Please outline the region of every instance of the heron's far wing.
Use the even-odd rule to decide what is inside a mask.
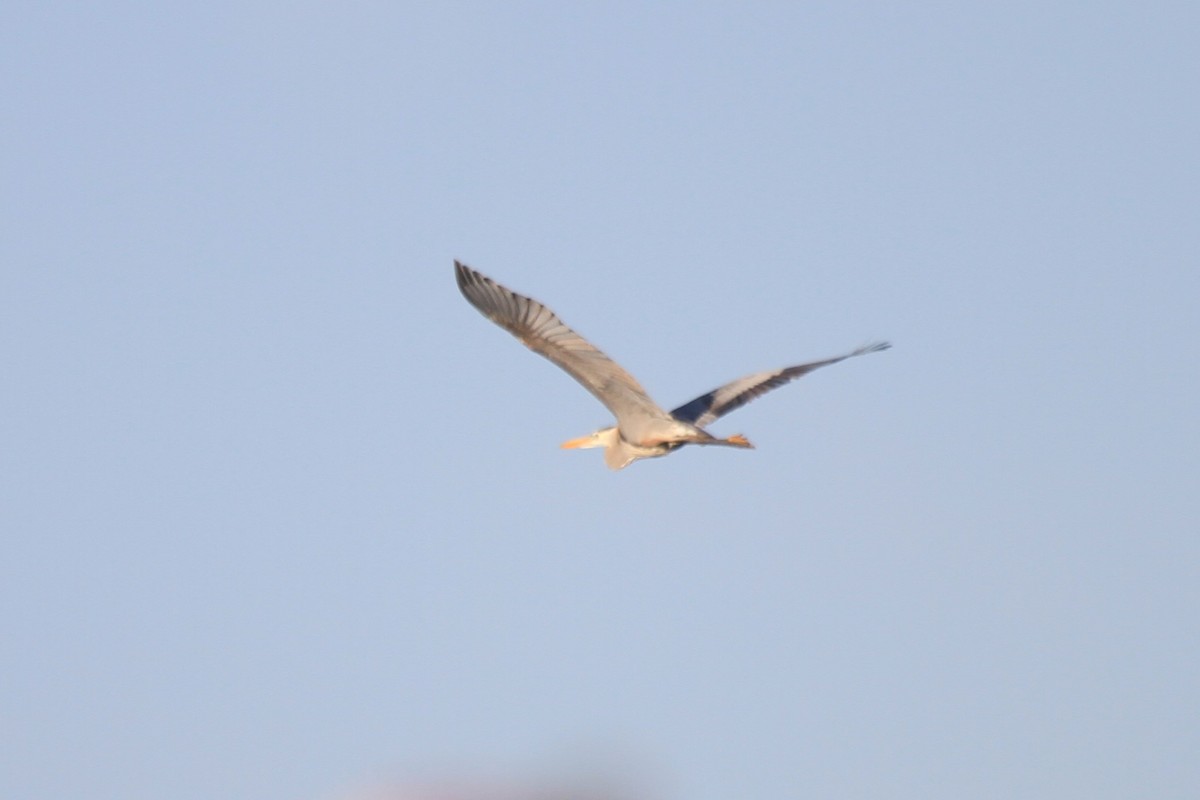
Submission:
[[[666,418],[666,413],[658,407],[634,378],[606,355],[568,327],[548,308],[537,301],[514,292],[460,262],[455,261],[457,283],[465,298],[484,315],[516,337],[528,347],[558,365],[592,393],[621,421],[622,417],[639,413]]]
[[[861,347],[849,353],[837,357],[781,369],[757,373],[740,378],[705,394],[671,411],[673,416],[702,428],[719,418],[768,392],[815,370],[856,356],[888,349],[891,345],[886,342],[879,342]]]

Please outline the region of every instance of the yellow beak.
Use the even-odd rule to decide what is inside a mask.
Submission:
[[[589,435],[565,441],[561,446],[562,449],[575,449],[587,447],[588,445],[592,444],[594,436]]]

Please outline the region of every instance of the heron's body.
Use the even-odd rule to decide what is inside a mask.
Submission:
[[[721,440],[701,429],[687,423],[682,423],[677,427],[659,432],[654,438],[640,440],[628,438],[618,426],[604,428],[586,436],[567,441],[561,446],[566,449],[605,447],[605,463],[612,469],[620,469],[638,459],[662,457],[687,444],[716,445],[749,448],[753,447],[743,436],[735,435]],[[674,437],[663,441],[657,437],[668,435]]]
[[[636,460],[663,456],[687,444],[712,445],[749,448],[753,447],[741,434],[718,439],[704,429],[713,421],[766,392],[818,368],[863,354],[889,348],[888,343],[876,343],[831,359],[750,375],[711,391],[669,412],[658,406],[631,375],[563,323],[550,309],[530,298],[517,294],[456,260],[455,264],[458,286],[470,304],[531,348],[561,367],[599,399],[615,416],[618,424],[562,444],[566,448],[605,447],[605,462],[611,469],[621,469]]]

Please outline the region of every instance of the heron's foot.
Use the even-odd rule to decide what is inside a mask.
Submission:
[[[754,446],[742,434],[736,434],[725,439],[725,442],[734,446],[746,448],[753,448]]]

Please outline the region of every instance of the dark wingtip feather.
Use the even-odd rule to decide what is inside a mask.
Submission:
[[[465,264],[456,259],[454,260],[456,280],[458,286],[461,292],[466,293],[467,284],[472,272]]]
[[[490,312],[481,303],[485,303],[485,297],[489,294],[493,295],[498,292],[503,295],[512,295],[512,292],[497,284],[486,276],[456,259],[455,264],[456,281],[460,291],[469,302],[482,312],[490,316]]]
[[[893,345],[887,341],[879,341],[861,347],[854,351],[853,355],[858,355],[882,351],[890,349]]]

